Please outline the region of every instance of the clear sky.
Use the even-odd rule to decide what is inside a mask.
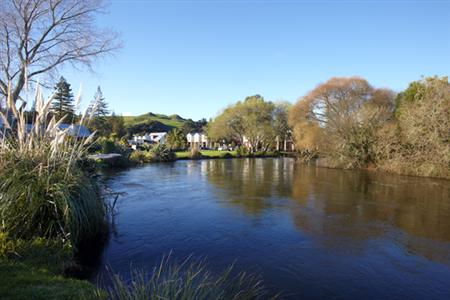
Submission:
[[[113,28],[120,33],[124,47],[112,57],[96,63],[94,74],[86,70],[73,71],[66,67],[63,73],[76,91],[81,83],[85,103],[92,98],[99,84],[111,108],[117,113],[137,115],[149,112],[172,114],[176,113],[184,117],[196,119],[213,117],[224,107],[249,95],[260,94],[268,100],[285,100],[293,102],[320,83],[334,76],[360,75],[376,86],[402,90],[411,81],[419,79],[421,75],[450,75],[450,1],[282,1],[222,0],[211,1],[193,0],[189,1],[116,0],[109,6],[109,13],[99,18],[100,25]]]

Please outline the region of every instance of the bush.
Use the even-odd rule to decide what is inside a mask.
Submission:
[[[130,150],[128,146],[122,141],[112,138],[101,137],[97,139],[95,144],[97,145],[98,151],[99,152],[103,154],[106,154],[115,153],[123,155],[124,157],[128,157]]]
[[[150,154],[152,155],[151,161],[154,162],[169,162],[174,161],[176,160],[176,156],[174,152],[169,149],[163,144],[159,144],[155,146],[150,150]]]
[[[199,149],[194,147],[190,151],[190,155],[188,156],[192,159],[198,159],[202,158],[202,155]]]
[[[136,150],[132,152],[129,157],[130,162],[134,164],[141,164],[148,163],[153,161],[153,155],[150,151],[146,151]]]
[[[42,153],[24,153],[20,154],[12,152],[3,155],[0,165],[0,185],[1,195],[0,206],[2,229],[9,232],[13,237],[30,239],[36,237],[54,238],[59,237],[65,240],[70,240],[76,245],[80,239],[93,236],[104,229],[105,223],[105,210],[96,181],[79,167],[75,165],[67,169],[69,156],[64,160],[56,160],[50,158],[50,149]]]
[[[221,157],[223,158],[230,159],[228,158],[233,158],[233,155],[232,154],[227,152],[228,153],[226,153]]]
[[[236,152],[236,156],[239,157],[243,157],[247,155],[247,151],[245,147],[241,146],[239,146],[238,148],[237,146]]]
[[[200,300],[205,299],[270,299],[268,293],[261,280],[256,276],[247,274],[243,272],[233,275],[233,267],[231,266],[219,275],[215,275],[208,271],[205,261],[195,262],[190,258],[179,264],[171,261],[170,256],[164,259],[154,268],[152,273],[149,277],[145,272],[138,270],[132,272],[131,284],[125,281],[118,275],[113,276],[113,287],[108,291],[110,299],[124,300],[133,299],[196,299]]]
[[[7,233],[0,231],[0,259],[3,258],[7,257],[10,254],[15,252],[15,245],[14,241],[10,239]]]

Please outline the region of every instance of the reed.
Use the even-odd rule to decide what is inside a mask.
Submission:
[[[89,146],[94,138],[94,133],[88,137],[79,139],[75,137],[69,128],[63,130],[58,126],[64,121],[64,117],[60,119],[51,116],[49,110],[53,95],[45,101],[38,87],[35,98],[35,112],[32,120],[27,120],[24,108],[17,109],[9,95],[6,100],[6,111],[0,113],[4,126],[0,135],[0,212],[1,230],[7,232],[14,238],[32,238],[37,237],[52,238],[56,237],[77,244],[80,240],[93,236],[105,227],[105,209],[96,180],[87,172],[83,166]],[[81,117],[80,125],[90,122],[92,111],[86,111]],[[77,95],[77,103],[79,103],[80,95]]]
[[[112,287],[108,290],[108,295],[110,299],[119,300],[135,300],[186,299],[211,300],[230,299],[277,299],[277,295],[271,297],[263,284],[262,280],[257,276],[243,272],[235,274],[232,265],[218,275],[214,275],[207,267],[205,260],[195,261],[190,257],[180,263],[176,263],[170,255],[163,257],[159,264],[155,266],[152,272],[148,276],[143,270],[133,270],[129,281],[125,281],[120,275],[114,275]]]

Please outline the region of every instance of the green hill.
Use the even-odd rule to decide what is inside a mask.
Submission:
[[[175,114],[169,116],[161,114],[157,114],[149,112],[145,114],[137,116],[124,116],[125,125],[128,127],[149,123],[151,121],[155,121],[167,126],[171,128],[181,128],[187,120]]]

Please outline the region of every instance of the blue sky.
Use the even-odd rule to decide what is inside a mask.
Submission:
[[[334,76],[361,75],[376,87],[388,87],[398,91],[406,87],[409,82],[427,75],[450,75],[450,1],[253,1],[249,0],[237,1],[169,1],[116,1],[111,2],[109,13],[98,18],[100,25],[112,28],[120,33],[124,47],[112,57],[96,62],[94,74],[86,70],[76,71],[66,68],[62,72],[76,91],[82,83],[83,97],[85,103],[93,97],[96,87],[100,85],[111,108],[117,113],[136,115],[151,112],[179,115],[195,119],[214,117],[222,108],[249,95],[260,94],[271,101],[284,100],[293,102],[320,83]]]

